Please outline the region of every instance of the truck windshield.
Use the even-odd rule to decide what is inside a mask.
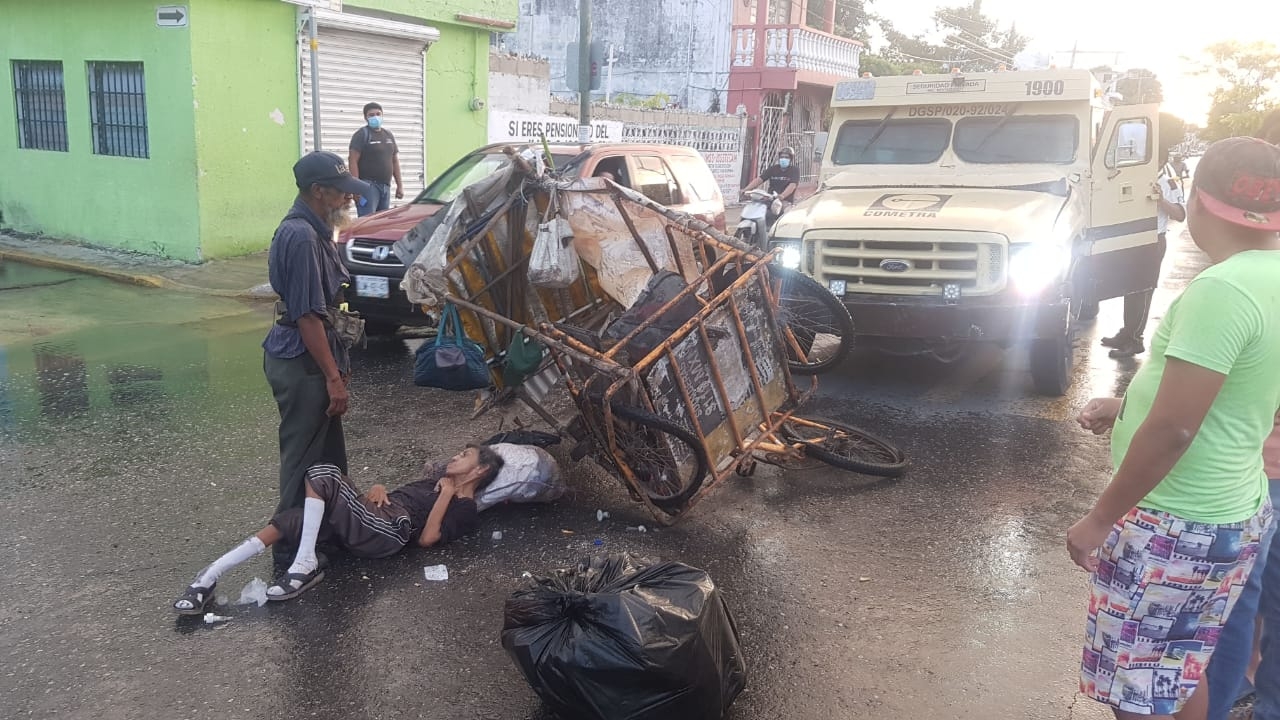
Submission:
[[[955,154],[963,161],[976,164],[1027,163],[1070,163],[1075,159],[1079,137],[1079,127],[1075,117],[1067,115],[1025,115],[1002,117],[975,117],[963,118],[956,123],[954,141]]]
[[[841,125],[832,154],[832,162],[837,165],[872,164],[928,164],[936,162],[948,146],[952,128],[950,120],[938,118],[889,120],[881,127],[883,121],[875,119],[847,121]]]

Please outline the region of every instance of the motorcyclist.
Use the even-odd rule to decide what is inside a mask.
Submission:
[[[800,174],[798,166],[794,163],[795,153],[792,147],[788,146],[782,148],[778,153],[777,162],[768,168],[758,177],[743,189],[743,200],[747,193],[767,182],[769,192],[777,194],[784,204],[792,200],[799,184]],[[767,224],[770,228],[780,215],[774,212],[772,204],[766,220]]]

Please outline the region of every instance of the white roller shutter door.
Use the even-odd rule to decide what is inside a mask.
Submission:
[[[426,43],[421,39],[397,37],[377,33],[327,27],[322,20],[318,30],[320,114],[322,148],[346,158],[353,133],[365,125],[361,110],[367,102],[377,102],[384,108],[385,126],[397,139],[406,199],[392,202],[394,206],[411,200],[424,186],[425,85],[424,58]],[[311,70],[308,40],[304,36],[299,44],[303,142],[304,151],[313,149]]]

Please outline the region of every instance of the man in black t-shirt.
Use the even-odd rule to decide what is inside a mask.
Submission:
[[[790,147],[784,147],[779,152],[777,162],[766,170],[743,190],[743,194],[767,182],[769,192],[776,193],[784,203],[789,203],[793,198],[798,186],[800,178],[799,168],[794,163],[794,150]],[[766,221],[771,226],[778,216],[774,214],[771,208]]]
[[[487,446],[470,445],[444,465],[428,466],[423,478],[388,493],[384,485],[374,485],[367,493],[358,493],[352,482],[334,464],[316,464],[306,473],[306,505],[276,514],[267,526],[205,568],[172,605],[179,614],[201,614],[209,602],[220,575],[277,543],[293,548],[294,562],[284,576],[267,589],[268,600],[286,600],[297,596],[324,578],[315,551],[317,542],[331,542],[360,558],[383,558],[394,554],[412,542],[424,548],[446,543],[474,531],[479,525],[478,510],[473,497],[496,477],[504,462],[499,455]]]
[[[396,186],[395,197],[401,200],[404,196],[398,150],[394,135],[383,127],[383,110],[379,104],[371,102],[365,105],[363,110],[366,124],[353,134],[349,148],[348,168],[353,175],[374,187],[377,197],[366,197],[364,201],[357,204],[357,213],[361,217],[388,209],[390,201],[390,184],[393,178]]]

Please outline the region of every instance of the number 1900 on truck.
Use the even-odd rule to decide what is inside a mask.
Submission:
[[[893,353],[956,357],[968,342],[990,342],[1029,350],[1034,387],[1043,394],[1064,395],[1071,381],[1075,321],[1095,317],[1098,301],[1155,287],[1157,205],[1151,192],[1161,162],[1156,145],[1158,106],[1119,104],[1086,69],[857,78],[839,82],[833,91],[833,128],[824,153],[820,191],[779,218],[771,239],[783,263],[810,275],[843,299],[852,314],[859,343]]]

